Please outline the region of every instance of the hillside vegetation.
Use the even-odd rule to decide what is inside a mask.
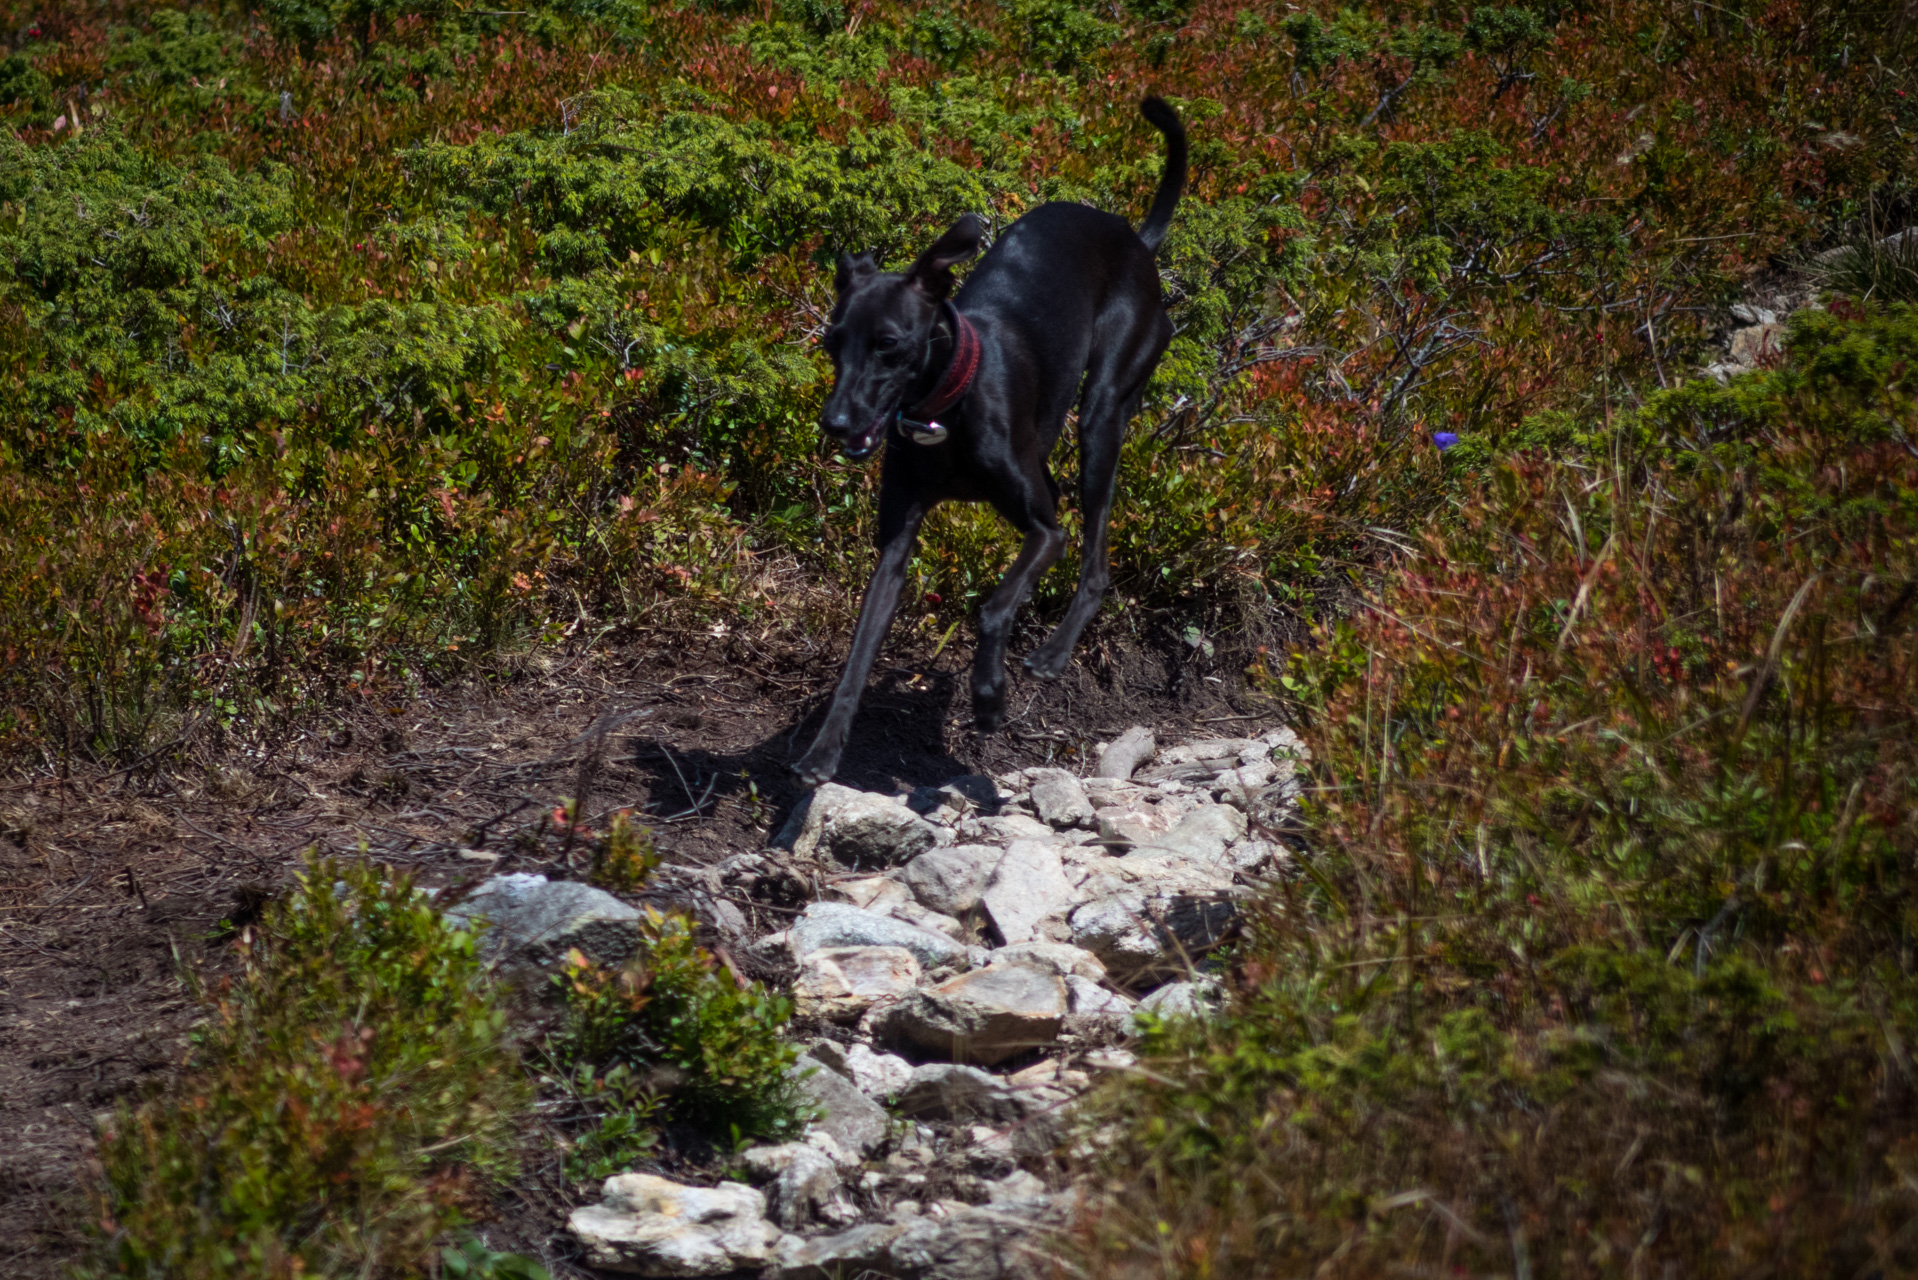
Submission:
[[[863,572],[872,475],[830,459],[812,425],[827,367],[816,345],[836,250],[872,246],[894,264],[960,211],[1007,221],[1043,198],[1086,199],[1139,217],[1160,159],[1135,103],[1151,87],[1178,100],[1194,135],[1194,183],[1162,260],[1179,333],[1128,446],[1113,543],[1119,598],[1221,624],[1305,609],[1350,567],[1378,562],[1445,488],[1435,431],[1491,446],[1542,414],[1633,395],[1686,369],[1739,279],[1775,252],[1827,232],[1902,177],[1907,105],[1889,15],[1842,4],[1357,7],[1021,4],[846,8],[830,0],[753,7],[572,0],[505,12],[399,0],[275,1],[255,9],[12,5],[0,68],[0,460],[0,655],[0,739],[11,756],[133,760],[206,734],[258,736],[313,699],[442,678],[495,651],[602,624],[777,626],[840,619]],[[1008,532],[989,512],[952,508],[927,532],[906,624],[938,634],[977,600],[1010,556]],[[1039,606],[1057,604],[1070,568],[1048,578]]]
[[[1904,226],[1913,205],[1916,32],[1905,9],[1825,0],[1357,4],[1043,0],[935,5],[534,0],[508,11],[426,0],[269,0],[189,6],[0,2],[0,767],[121,770],[269,742],[309,710],[479,674],[565,636],[839,634],[864,580],[875,474],[833,457],[812,426],[830,370],[818,346],[837,251],[870,248],[895,267],[964,211],[1002,228],[1041,200],[1083,200],[1140,218],[1161,164],[1139,97],[1164,93],[1188,122],[1194,177],[1160,261],[1177,334],[1125,447],[1107,633],[1168,624],[1292,706],[1318,771],[1292,865],[1231,955],[1225,1016],[1158,1027],[1079,1150],[1097,1195],[1073,1265],[1108,1276],[1895,1274],[1918,1267],[1918,1116],[1914,1115],[1918,613],[1918,252],[1888,250],[1805,275],[1812,254]],[[102,1145],[107,1272],[411,1275],[513,1163],[508,1124],[526,1102],[492,1006],[474,992],[472,941],[411,906],[409,882],[354,872],[368,970],[281,1000],[327,967],[324,863],[256,941],[169,1106],[119,1112]],[[597,1177],[653,1141],[637,1079],[660,1051],[709,1088],[699,1120],[784,1131],[782,998],[724,982],[675,917],[653,921],[657,991],[569,969],[570,1036],[539,1069],[622,1122],[581,1134],[571,1158]],[[987,510],[945,508],[926,526],[898,642],[951,638],[1013,555],[1012,532]],[[1824,285],[1759,370],[1722,386],[1696,375],[1722,348],[1733,304],[1760,279]],[[423,1028],[419,1045],[315,1039],[350,1006]],[[308,1087],[311,1134],[260,1121]],[[1071,565],[1041,584],[1038,615],[1063,607]],[[216,1214],[196,1190],[213,1180],[247,1191]]]

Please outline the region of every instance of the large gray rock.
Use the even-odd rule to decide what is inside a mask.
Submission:
[[[1075,976],[1097,983],[1106,977],[1104,965],[1093,953],[1071,944],[1042,941],[1034,941],[1007,946],[992,952],[992,962],[1000,964],[1019,962],[1031,964],[1044,968],[1063,978]]]
[[[1128,988],[1184,974],[1192,963],[1224,941],[1232,929],[1238,908],[1230,896],[1223,894],[1154,893],[1132,890],[1109,894],[1075,908],[1070,917],[1074,943],[1098,956],[1114,981]]]
[[[772,1216],[786,1230],[799,1230],[815,1222],[835,1227],[845,1227],[857,1221],[858,1215],[845,1193],[837,1167],[829,1156],[815,1147],[804,1144],[793,1144],[796,1148],[773,1182],[770,1199]]]
[[[765,1218],[765,1199],[759,1191],[740,1183],[723,1183],[714,1188],[687,1187],[647,1173],[627,1173],[607,1179],[600,1204],[576,1208],[569,1216],[569,1228],[583,1246],[589,1266],[648,1277],[695,1277],[721,1275],[770,1263],[782,1232]]]
[[[888,916],[841,903],[811,903],[787,931],[787,944],[796,959],[802,959],[809,953],[827,948],[856,947],[901,947],[912,953],[922,966],[932,968],[958,960],[965,954],[964,946],[952,939]]]
[[[1008,813],[995,816],[968,818],[959,823],[954,830],[960,842],[1005,844],[1021,839],[1049,839],[1054,837],[1053,829],[1034,818],[1022,814]]]
[[[1141,1000],[1128,1021],[1128,1031],[1137,1035],[1141,1029],[1137,1015],[1152,1015],[1163,1020],[1205,1018],[1213,1014],[1223,997],[1223,990],[1218,982],[1212,978],[1170,983],[1151,993]]]
[[[1275,762],[1267,759],[1253,761],[1223,772],[1214,780],[1213,790],[1222,801],[1235,805],[1242,809],[1246,808],[1261,789],[1274,781],[1279,776],[1280,766]]]
[[[604,965],[624,961],[638,947],[640,912],[602,890],[574,881],[550,881],[542,875],[515,873],[492,877],[444,913],[449,922],[467,928],[483,920],[487,924],[480,936],[480,955],[490,962],[510,966],[547,966],[573,948]]]
[[[814,1124],[846,1149],[861,1156],[868,1155],[886,1140],[890,1122],[885,1111],[858,1089],[852,1082],[812,1057],[801,1055],[792,1070],[802,1096],[822,1113]]]
[[[1069,1006],[1064,981],[1043,967],[1016,962],[973,971],[913,993],[883,1012],[875,1028],[884,1039],[951,1061],[992,1064],[1055,1042]]]
[[[916,1069],[897,1098],[897,1109],[902,1116],[920,1120],[1015,1122],[1024,1116],[1024,1109],[1014,1090],[997,1077],[973,1067],[955,1064],[927,1064]]]
[[[1096,773],[1102,778],[1128,779],[1144,763],[1152,758],[1156,749],[1156,740],[1151,730],[1140,726],[1135,726],[1125,731],[1120,737],[1100,750],[1099,763]]]
[[[1136,843],[1127,858],[1177,856],[1207,862],[1223,862],[1227,846],[1247,833],[1247,818],[1239,809],[1226,804],[1208,804],[1193,809],[1168,831]]]
[[[903,871],[903,880],[921,905],[930,910],[954,917],[963,916],[978,906],[981,895],[1004,851],[1000,848],[988,845],[962,844],[928,850],[912,860]]]
[[[1064,769],[1041,769],[1034,772],[1030,792],[1033,808],[1038,818],[1052,827],[1060,829],[1089,825],[1095,820],[1096,814],[1083,786],[1074,775]]]
[[[830,947],[810,951],[799,958],[799,971],[791,990],[798,1013],[840,1021],[855,1019],[876,1000],[904,994],[918,985],[923,969],[915,956],[907,948],[892,946]]]
[[[889,1274],[890,1246],[906,1230],[903,1226],[888,1224],[868,1224],[855,1227],[835,1235],[806,1240],[788,1235],[778,1246],[772,1275],[778,1280],[851,1280],[855,1277],[881,1277]]]
[[[1124,852],[1130,848],[1157,843],[1199,805],[1191,796],[1164,796],[1157,803],[1139,804],[1128,807],[1106,807],[1098,811],[1097,828],[1100,842],[1113,852]]]
[[[1075,974],[1066,978],[1069,998],[1069,1011],[1066,1027],[1081,1038],[1108,1040],[1134,1033],[1130,1018],[1135,1005],[1131,999]]]
[[[843,1046],[830,1041],[820,1041],[809,1051],[811,1056],[853,1083],[860,1092],[871,1098],[893,1098],[909,1082],[914,1070],[913,1065],[897,1055],[877,1052],[864,1042]]]
[[[854,866],[894,866],[905,862],[937,842],[937,828],[894,798],[826,783],[815,790],[794,813],[775,841],[804,856],[821,849]]]
[[[1160,748],[1155,758],[1155,765],[1176,765],[1199,764],[1228,768],[1236,765],[1246,752],[1259,749],[1260,744],[1257,740],[1244,738],[1196,740],[1175,746]]]
[[[1073,889],[1067,878],[1058,848],[1053,844],[1031,840],[1014,841],[994,868],[980,901],[988,920],[1004,945],[1025,942],[1040,937],[1040,925],[1051,917],[1062,917],[1073,903]]]
[[[915,1280],[1022,1280],[1049,1272],[1050,1255],[1035,1241],[1035,1221],[1048,1207],[1044,1199],[1006,1200],[984,1207],[955,1206],[944,1218],[923,1217],[910,1223],[891,1245],[888,1257],[891,1275],[911,1277]]]

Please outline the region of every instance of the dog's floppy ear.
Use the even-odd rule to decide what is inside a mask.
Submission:
[[[868,251],[853,256],[843,253],[839,256],[835,277],[835,290],[843,295],[851,285],[865,277],[875,273],[877,269],[872,254]]]
[[[984,232],[984,221],[975,214],[966,214],[959,218],[934,244],[921,254],[907,273],[908,282],[934,300],[942,300],[950,293],[953,285],[952,267],[977,255]]]

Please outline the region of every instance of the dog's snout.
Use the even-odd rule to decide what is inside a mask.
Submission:
[[[821,417],[819,425],[823,433],[835,437],[842,437],[850,434],[853,429],[853,417],[844,405],[829,405]]]

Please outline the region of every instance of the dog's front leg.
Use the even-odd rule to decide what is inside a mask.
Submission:
[[[864,597],[847,664],[825,720],[813,744],[793,769],[804,785],[819,786],[835,775],[868,676],[894,615],[905,580],[916,534],[932,503],[911,492],[888,471],[882,479],[879,520],[879,560]]]

